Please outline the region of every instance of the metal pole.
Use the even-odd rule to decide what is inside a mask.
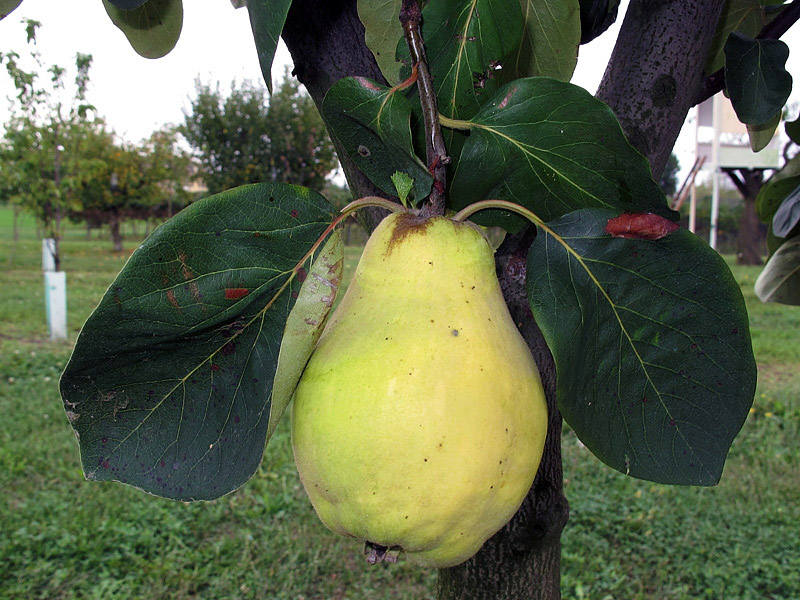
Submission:
[[[712,145],[712,174],[713,180],[709,238],[709,245],[716,250],[717,243],[720,183],[719,179],[720,167],[720,140],[721,118],[723,97],[720,92],[713,97],[713,129],[714,131]]]

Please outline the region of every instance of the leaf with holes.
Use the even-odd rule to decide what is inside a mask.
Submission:
[[[531,210],[546,221],[581,208],[592,207],[607,207],[629,212],[652,212],[671,219],[674,213],[668,209],[664,195],[653,180],[648,161],[628,143],[617,120],[608,106],[578,86],[546,78],[527,78],[510,83],[503,87],[472,120],[454,124],[470,131],[451,181],[450,198],[456,211],[482,199],[497,198],[517,203]],[[479,214],[475,220],[484,225],[497,225],[513,232],[526,224],[524,220],[505,211],[494,210]]]
[[[570,81],[577,63],[578,47],[581,42],[581,12],[578,0],[520,0],[525,26],[522,41],[508,59],[504,61],[499,75],[502,82],[508,82],[516,78],[535,76],[548,76],[564,81]]]
[[[527,273],[528,298],[535,318],[555,359],[557,374],[557,396],[560,412],[584,444],[599,458],[617,470],[642,479],[671,484],[714,485],[719,479],[730,444],[743,424],[753,400],[756,380],[756,369],[750,339],[747,314],[740,289],[721,256],[688,231],[681,228],[657,240],[611,237],[604,230],[618,213],[603,209],[584,209],[560,218],[538,233],[529,253]]]
[[[788,46],[780,40],[756,40],[735,32],[729,36],[725,46],[725,81],[726,89],[737,116],[742,123],[756,125],[765,124],[779,115],[792,89],[792,76],[784,69],[789,52]]]
[[[755,293],[762,302],[773,302],[791,305],[800,305],[800,237],[795,237],[782,243],[770,258],[755,283]]]
[[[88,479],[120,481],[160,496],[183,500],[213,499],[238,487],[256,471],[263,452],[271,409],[271,394],[284,328],[300,288],[299,274],[312,247],[332,221],[332,209],[322,196],[305,188],[281,184],[259,184],[239,188],[195,202],[155,231],[132,255],[82,329],[60,383],[65,409],[80,442],[82,467]]]
[[[183,13],[182,0],[148,0],[140,6],[132,10],[123,10],[115,6],[108,0],[102,0],[106,11],[114,24],[124,33],[132,47],[139,55],[151,59],[163,57],[174,48],[180,36],[183,22]]]
[[[271,69],[281,33],[283,29],[292,0],[251,0],[247,4],[253,36],[255,41],[258,58],[264,80],[270,93],[273,91]]]
[[[519,0],[438,0],[427,4],[423,10],[423,21],[422,30],[428,60],[437,94],[439,111],[449,118],[467,119],[474,115],[486,99],[490,97],[499,85],[496,75],[504,60],[520,45],[523,29],[523,20]]]
[[[340,79],[328,91],[321,107],[331,132],[340,142],[357,167],[367,175],[373,183],[387,194],[394,195],[396,191],[391,178],[398,171],[408,174],[414,181],[414,195],[417,202],[429,194],[433,179],[430,173],[414,152],[410,124],[412,105],[402,93],[362,77]]]

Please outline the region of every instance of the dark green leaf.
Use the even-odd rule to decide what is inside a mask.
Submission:
[[[580,87],[547,78],[527,78],[505,85],[470,122],[463,124],[471,129],[452,178],[450,194],[454,210],[484,199],[497,198],[521,204],[546,221],[584,207],[606,207],[635,212],[653,212],[671,217],[664,195],[653,180],[648,161],[628,143],[614,115],[608,106]],[[502,211],[486,211],[477,219],[481,224],[501,226],[512,232],[526,223],[520,218]]]
[[[271,408],[271,393],[284,329],[300,285],[303,258],[331,221],[330,205],[321,196],[305,188],[278,184],[259,184],[239,188],[198,201],[156,230],[133,254],[83,328],[60,383],[65,408],[80,441],[82,466],[88,479],[120,481],[158,495],[183,500],[216,498],[240,486],[257,468],[263,451]]]
[[[552,77],[564,81],[570,81],[577,62],[578,48],[581,37],[581,11],[577,0],[520,0],[525,25],[522,41],[509,58],[503,62],[502,69],[499,73],[500,81],[504,83],[521,77],[542,76]]]
[[[768,261],[755,283],[755,293],[762,302],[773,302],[792,305],[800,305],[800,237],[795,237],[781,244]]]
[[[774,215],[772,220],[773,232],[778,237],[787,238],[792,231],[800,224],[800,189],[796,189],[785,198]]]
[[[800,175],[796,175],[785,178],[776,180],[771,180],[759,190],[755,206],[757,214],[760,220],[765,223],[771,223],[776,212],[787,196],[800,189]]]
[[[109,2],[119,9],[124,10],[132,10],[138,8],[149,0],[109,0]]]
[[[472,117],[484,102],[498,87],[496,75],[503,62],[520,45],[523,29],[523,19],[520,7],[520,0],[438,0],[427,4],[423,10],[423,37],[425,41],[427,55],[437,93],[439,111],[447,117],[464,119]]]
[[[146,58],[159,58],[167,54],[174,48],[181,34],[183,19],[182,0],[148,0],[139,7],[133,10],[123,10],[115,6],[108,0],[102,0],[106,11],[114,24],[124,33],[132,47],[137,53]]]
[[[788,137],[796,144],[800,145],[800,117],[799,117],[793,121],[786,121],[784,124],[784,129]]]
[[[730,444],[744,422],[754,397],[756,369],[750,340],[747,315],[741,291],[721,256],[684,228],[654,240],[611,237],[604,232],[609,220],[618,213],[602,209],[588,209],[569,214],[550,224],[551,232],[540,231],[528,257],[527,284],[532,311],[556,361],[558,408],[584,444],[602,460],[614,468],[635,477],[671,484],[711,485],[718,482]]]
[[[288,317],[281,344],[275,378],[273,384],[267,439],[270,438],[292,396],[300,377],[321,333],[336,296],[341,281],[343,265],[343,247],[341,229],[336,229],[332,234],[305,277],[297,299]]]
[[[250,18],[251,27],[256,45],[257,52],[261,70],[269,92],[272,93],[272,84],[271,69],[280,36],[284,26],[289,9],[291,5],[291,0],[250,0],[247,4]]]
[[[0,21],[7,16],[21,4],[22,0],[0,0]]]
[[[332,134],[339,140],[355,164],[386,194],[395,195],[395,188],[391,178],[396,171],[404,172],[414,180],[415,199],[419,201],[428,195],[432,182],[432,177],[428,170],[415,154],[411,135],[410,122],[412,106],[402,93],[360,77],[340,79],[330,88],[323,102],[322,110]]]
[[[771,142],[780,123],[781,119],[781,112],[778,112],[772,119],[765,123],[757,125],[750,124],[746,124],[749,139],[750,147],[753,152],[759,152],[765,148]]]
[[[780,40],[758,40],[750,38],[740,33],[734,32],[729,37],[725,45],[725,74],[726,90],[739,120],[744,123],[756,125],[766,123],[780,113],[792,89],[792,76],[784,69],[789,52],[788,46]]]
[[[615,22],[617,18],[620,0],[580,0],[581,44],[585,44],[591,41],[603,33]]]
[[[750,37],[755,37],[768,22],[768,18],[760,0],[726,0],[721,17],[714,35],[705,66],[705,73],[710,74],[724,67],[724,46],[730,34],[736,30]]]
[[[400,79],[400,71],[402,64],[396,59],[396,50],[403,37],[403,30],[399,18],[399,12],[403,0],[358,0],[357,7],[359,18],[365,29],[365,42],[375,58],[381,72],[388,82],[392,84],[398,83]]]

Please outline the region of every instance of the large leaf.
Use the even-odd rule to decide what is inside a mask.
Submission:
[[[500,78],[504,83],[521,77],[546,76],[569,82],[577,64],[578,48],[581,41],[581,13],[578,0],[520,0],[525,26],[522,41],[509,58],[503,62]]]
[[[588,43],[606,31],[617,19],[620,0],[579,0],[580,8],[581,32],[581,39],[579,43],[584,44]]]
[[[779,111],[774,117],[765,123],[756,125],[752,124],[746,124],[749,139],[750,147],[753,152],[758,152],[764,149],[772,140],[781,120],[781,112]]]
[[[180,36],[183,22],[183,13],[182,0],[148,0],[140,6],[132,10],[123,10],[115,6],[108,0],[102,0],[106,11],[114,24],[124,33],[132,47],[137,53],[146,58],[159,58],[169,53],[175,46]]]
[[[322,111],[331,132],[342,144],[348,155],[354,162],[381,190],[390,195],[397,194],[391,179],[395,172],[404,172],[414,179],[415,200],[419,201],[429,194],[433,176],[415,154],[410,127],[412,105],[403,93],[361,77],[340,79],[328,91],[323,102]]]
[[[744,422],[754,396],[756,369],[750,339],[747,315],[741,291],[722,258],[692,233],[681,228],[659,239],[613,238],[604,232],[615,212],[602,209],[588,209],[569,214],[549,224],[551,230],[539,232],[528,256],[527,285],[532,311],[556,361],[558,405],[565,419],[594,454],[614,468],[635,477],[671,484],[714,485],[719,479],[730,444]]]
[[[772,255],[759,276],[755,284],[755,293],[762,302],[773,302],[792,305],[800,305],[800,236],[786,241]]]
[[[471,121],[462,124],[470,129],[470,135],[464,146],[451,182],[450,198],[456,210],[483,199],[496,197],[526,206],[546,221],[584,207],[606,207],[635,212],[654,212],[670,216],[664,195],[653,180],[647,160],[628,143],[615,117],[609,107],[580,87],[547,78],[529,78],[513,82],[503,87]],[[523,219],[502,211],[488,211],[477,219],[481,224],[502,226],[509,230],[519,229],[524,223]]]
[[[109,0],[109,2],[119,9],[124,10],[133,10],[145,4],[149,0]]]
[[[273,89],[271,73],[271,69],[281,33],[283,29],[292,0],[248,0],[247,6],[261,70],[269,91],[271,94]]]
[[[783,201],[775,213],[772,220],[772,226],[774,234],[778,237],[785,238],[790,237],[791,232],[799,226],[800,222],[800,190],[795,188]]]
[[[367,46],[373,54],[383,75],[389,83],[394,84],[399,83],[402,64],[397,60],[396,50],[403,36],[403,29],[399,19],[399,12],[403,0],[358,0],[357,7],[359,18],[365,29],[365,41]]]
[[[724,47],[730,34],[736,31],[740,32],[750,37],[755,37],[769,20],[761,0],[726,0],[721,17],[714,35],[704,69],[708,75],[724,67]]]
[[[423,35],[428,59],[437,93],[439,111],[447,117],[462,119],[469,118],[476,113],[484,102],[498,87],[496,75],[504,60],[520,45],[523,29],[523,19],[520,7],[520,0],[438,0],[427,4],[423,10]]]
[[[59,384],[67,413],[79,439],[83,469],[88,479],[120,481],[155,494],[181,500],[217,498],[241,485],[256,470],[262,455],[271,413],[271,394],[284,328],[300,286],[299,275],[307,253],[331,221],[330,206],[320,195],[301,187],[277,184],[260,184],[239,188],[196,202],[154,232],[131,257],[85,325]]]
[[[757,125],[766,123],[779,115],[792,89],[792,76],[784,69],[789,52],[788,46],[780,40],[757,40],[735,32],[730,35],[725,46],[725,78],[726,90],[739,120],[744,123]]]
[[[793,175],[783,172],[792,170],[792,165],[788,162],[784,169],[771,178],[769,182],[761,188],[756,199],[756,211],[760,220],[768,225],[767,242],[767,248],[771,256],[784,242],[784,238],[776,236],[773,230],[773,220],[776,213],[786,198],[791,195],[800,194],[800,175]],[[786,174],[783,178],[779,176]]]
[[[21,4],[22,0],[0,0],[0,21],[7,16]]]
[[[271,436],[292,396],[293,392],[321,334],[329,313],[334,303],[341,280],[343,268],[343,247],[341,229],[336,229],[332,234],[307,274],[303,271],[298,272],[299,277],[303,282],[299,294],[286,323],[280,349],[277,368],[272,390],[271,406],[267,439]]]

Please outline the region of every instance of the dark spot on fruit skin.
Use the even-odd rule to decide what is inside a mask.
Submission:
[[[452,331],[452,335],[455,337],[457,337],[459,335],[459,331],[457,329],[453,329]]]

